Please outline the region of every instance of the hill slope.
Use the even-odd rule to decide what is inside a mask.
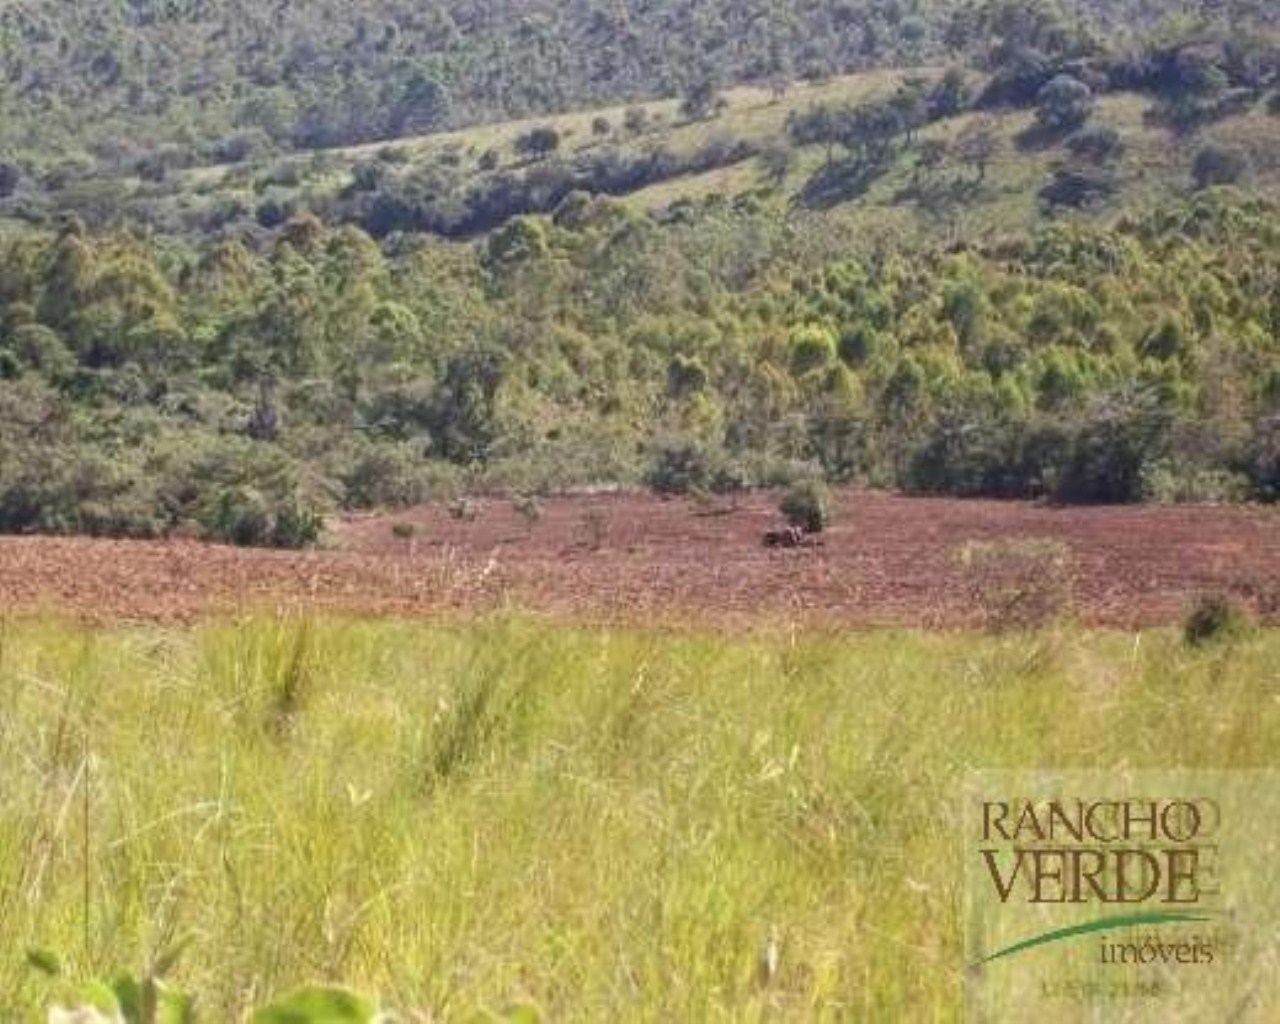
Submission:
[[[601,481],[682,493],[842,481],[934,492],[1092,502],[1273,499],[1280,493],[1280,218],[1277,214],[1280,51],[1264,31],[1205,34],[1191,22],[1131,49],[1102,46],[1045,6],[991,0],[948,20],[948,54],[969,54],[970,64],[875,70],[826,79],[691,90],[669,98],[201,167],[146,160],[134,168],[106,165],[37,176],[0,164],[6,230],[0,240],[0,530],[147,535],[190,532],[243,544],[302,545],[315,541],[323,513],[497,490],[528,495]]]
[[[1155,25],[1194,18],[1206,26],[1276,24],[1274,6],[1258,0],[1232,0],[1207,7],[1191,0],[1086,0],[1080,3],[1029,4],[1000,0],[798,0],[503,0],[478,4],[472,0],[313,0],[265,4],[247,0],[85,0],[74,3],[13,0],[0,11],[0,41],[7,70],[0,85],[0,150],[28,165],[63,159],[122,165],[149,155],[179,161],[214,159],[220,154],[336,145],[683,92],[702,80],[727,85],[777,76],[810,78],[923,60],[964,59],[1003,39],[1039,50],[1087,50],[1089,38],[1149,37]]]

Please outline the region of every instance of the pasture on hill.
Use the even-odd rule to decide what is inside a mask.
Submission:
[[[286,210],[337,207],[374,169],[385,183],[439,170],[465,174],[472,187],[486,188],[503,176],[537,175],[547,166],[591,159],[640,160],[654,153],[668,154],[676,165],[710,151],[739,152],[716,158],[711,166],[675,170],[655,182],[621,190],[618,196],[633,209],[662,216],[683,205],[732,200],[803,213],[809,188],[830,155],[824,146],[799,142],[788,133],[788,121],[822,105],[834,108],[885,100],[906,82],[938,80],[944,69],[928,66],[860,72],[817,82],[796,82],[777,92],[761,86],[737,86],[717,94],[721,105],[710,118],[688,117],[679,97],[595,108],[233,164],[203,166],[175,172],[159,183],[127,175],[77,187],[60,200],[85,212],[108,209],[110,222],[136,219],[168,232],[185,233],[225,211],[252,211],[266,204]],[[1037,194],[1055,167],[1072,161],[1062,138],[1029,146],[1023,137],[1033,119],[1026,109],[998,108],[985,114],[961,113],[922,128],[919,140],[951,147],[925,182],[966,182],[974,174],[954,145],[977,117],[988,121],[995,136],[995,155],[981,185],[959,196],[917,196],[921,173],[915,152],[905,151],[862,187],[851,189],[821,212],[839,223],[820,230],[848,233],[866,249],[893,240],[922,243],[943,231],[967,240],[1032,229],[1044,216]],[[1140,215],[1189,190],[1193,157],[1205,145],[1228,146],[1245,153],[1253,170],[1251,186],[1260,196],[1280,196],[1280,174],[1269,149],[1274,116],[1257,107],[1226,116],[1202,129],[1194,140],[1172,140],[1166,127],[1143,118],[1150,98],[1122,90],[1098,97],[1091,124],[1116,131],[1125,142],[1112,171],[1116,193],[1089,203],[1088,216]],[[519,141],[538,129],[551,129],[559,139],[555,153],[544,158],[520,152]],[[969,74],[974,89],[982,77]],[[636,117],[643,128],[626,127]]]

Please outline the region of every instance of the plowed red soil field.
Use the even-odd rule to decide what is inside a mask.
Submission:
[[[635,495],[577,496],[546,500],[534,522],[505,500],[477,500],[474,519],[455,518],[446,508],[429,507],[392,515],[353,517],[334,522],[325,550],[302,553],[248,551],[180,541],[128,542],[39,538],[0,538],[0,615],[52,611],[94,621],[175,620],[277,607],[415,616],[451,610],[483,611],[506,606],[571,618],[675,625],[802,621],[816,624],[958,626],[979,621],[972,580],[958,555],[967,543],[1039,538],[1059,542],[1066,554],[1075,614],[1087,624],[1133,626],[1174,622],[1198,593],[1235,592],[1272,619],[1280,580],[1280,510],[1259,507],[1055,508],[1026,504],[908,498],[849,490],[836,494],[834,523],[818,547],[767,551],[761,536],[780,524],[775,498],[764,494],[710,504]]]

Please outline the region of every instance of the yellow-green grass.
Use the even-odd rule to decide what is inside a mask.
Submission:
[[[381,996],[388,1005],[448,1020],[518,1001],[537,1003],[551,1020],[956,1020],[963,1014],[963,934],[958,863],[959,791],[969,768],[1275,767],[1280,726],[1280,632],[1192,651],[1171,631],[1140,635],[1064,630],[1017,638],[918,632],[722,635],[554,627],[515,617],[455,624],[262,618],[182,630],[134,627],[95,632],[52,622],[9,623],[0,632],[0,1020],[34,1020],[60,990],[21,964],[28,947],[55,949],[75,977],[141,969],[168,948],[183,947],[171,980],[198,995],[206,1020],[235,1020],[243,1009],[301,981],[339,980]],[[780,972],[767,988],[756,981],[758,950],[775,927],[781,947]]]
[[[1068,158],[1061,143],[1041,148],[1022,148],[1017,139],[1034,121],[1030,111],[1000,111],[991,116],[1000,147],[975,193],[932,216],[899,195],[912,182],[914,155],[906,151],[866,192],[825,213],[826,218],[843,229],[851,239],[888,237],[968,240],[1031,229],[1043,215],[1037,192],[1049,181],[1053,168]],[[1164,127],[1146,122],[1142,114],[1152,105],[1149,96],[1119,93],[1100,97],[1092,124],[1117,128],[1126,148],[1113,169],[1119,191],[1110,199],[1085,211],[1087,216],[1107,218],[1122,214],[1141,215],[1176,196],[1191,194],[1191,168],[1199,148],[1210,142],[1237,147],[1246,153],[1251,170],[1245,185],[1261,194],[1280,197],[1280,159],[1274,152],[1278,121],[1260,108],[1227,118],[1190,137],[1178,137]],[[662,182],[631,194],[626,201],[642,209],[658,211],[679,200],[718,194],[729,197],[770,184],[758,160]],[[777,200],[791,205],[809,178],[820,170],[826,158],[823,147],[791,147],[791,163],[786,179],[776,190]],[[968,114],[923,128],[919,137],[952,143],[977,115]],[[975,170],[950,152],[931,180],[976,179]]]
[[[513,160],[511,148],[518,137],[536,127],[552,126],[564,137],[567,150],[587,149],[602,143],[593,137],[592,123],[599,117],[609,122],[617,139],[632,138],[639,143],[663,140],[676,151],[691,147],[709,131],[722,131],[740,139],[758,139],[781,129],[790,113],[817,103],[848,103],[888,93],[909,74],[923,75],[938,74],[937,68],[922,67],[911,71],[876,70],[836,77],[822,82],[796,82],[779,95],[758,86],[736,86],[720,93],[724,108],[714,120],[689,121],[680,113],[681,100],[672,98],[606,106],[481,125],[430,134],[326,150],[323,155],[341,167],[376,158],[387,147],[398,149],[411,161],[429,160],[447,151],[480,153],[492,148],[500,151],[506,162]],[[229,165],[214,165],[185,172],[174,179],[192,188],[215,183],[234,168]],[[643,110],[653,126],[652,131],[631,138],[624,128],[624,118],[630,109]],[[292,158],[293,163],[304,170],[310,155]]]

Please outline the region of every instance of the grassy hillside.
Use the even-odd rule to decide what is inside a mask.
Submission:
[[[788,132],[789,121],[818,106],[838,108],[884,101],[909,82],[938,80],[943,68],[920,67],[843,76],[819,84],[794,82],[784,90],[747,86],[720,92],[721,108],[711,119],[689,118],[678,98],[589,109],[287,157],[177,171],[159,183],[128,176],[93,179],[10,208],[10,213],[74,209],[98,225],[148,224],[167,234],[254,232],[266,210],[315,210],[330,219],[361,218],[345,198],[362,189],[361,180],[375,174],[382,190],[444,172],[472,191],[604,158],[623,163],[660,152],[677,166],[667,178],[615,193],[636,210],[664,217],[673,207],[735,201],[802,216],[808,187],[830,156],[825,146],[802,144]],[[937,242],[1028,230],[1041,221],[1045,208],[1039,194],[1057,167],[1073,163],[1067,136],[1029,145],[1022,138],[1035,121],[1032,110],[999,108],[962,113],[922,127],[916,144],[879,169],[867,186],[820,208],[829,229],[855,232],[862,237]],[[1280,124],[1261,101],[1216,119],[1186,138],[1151,120],[1152,100],[1147,94],[1120,91],[1099,96],[1089,125],[1116,130],[1123,145],[1108,169],[1114,192],[1086,205],[1085,214],[1107,218],[1123,213],[1139,215],[1192,190],[1194,158],[1204,146],[1223,145],[1246,156],[1248,188],[1269,197],[1280,192],[1280,159],[1275,140]],[[990,124],[996,149],[981,187],[951,189],[975,176],[955,149],[967,128],[979,119]],[[519,140],[538,129],[552,129],[561,141],[552,157],[533,157],[519,152]],[[943,144],[949,150],[922,180],[918,142]],[[708,170],[677,168],[708,151],[730,150]],[[970,73],[970,89],[980,89],[986,77]],[[628,130],[628,115],[644,120],[642,129]]]
[[[460,626],[264,619],[183,631],[135,629],[88,633],[50,623],[7,624],[0,647],[0,742],[9,753],[0,818],[0,1017],[31,1020],[66,988],[21,964],[25,948],[56,950],[72,979],[141,970],[177,950],[168,979],[197,996],[202,1018],[225,1020],[301,981],[342,981],[382,996],[390,1007],[448,1021],[531,1001],[551,1019],[962,1019],[962,901],[956,796],[970,768],[1077,767],[1119,772],[1170,766],[1219,769],[1272,767],[1280,712],[1273,695],[1280,637],[1272,631],[1230,646],[1188,650],[1175,635],[1051,634],[1003,639],[914,633],[740,637],[553,629],[514,619]],[[770,986],[757,982],[758,953],[772,931],[780,943],[779,972]]]
[[[134,176],[105,179],[98,187],[110,191],[109,220],[121,223],[150,219],[176,232],[220,207],[236,206],[250,213],[267,200],[298,209],[315,209],[333,201],[352,185],[355,168],[381,162],[391,177],[402,179],[435,166],[456,167],[467,182],[478,183],[502,174],[525,172],[540,162],[516,152],[516,140],[537,128],[551,128],[564,140],[555,158],[567,160],[609,150],[634,156],[659,148],[678,154],[691,154],[710,140],[789,146],[785,133],[787,117],[813,103],[854,103],[890,93],[906,77],[904,72],[888,71],[844,76],[820,83],[791,82],[783,94],[761,87],[736,87],[719,93],[725,108],[713,121],[691,120],[681,112],[679,97],[595,108],[455,130],[248,163],[202,167],[176,173],[164,183],[147,183]],[[707,193],[733,175],[754,187],[759,168],[753,157],[719,173],[682,176],[642,197],[641,206],[654,210],[683,197]],[[639,132],[626,129],[627,115],[640,113],[646,125]],[[603,136],[593,132],[593,123],[603,118],[610,130]],[[77,193],[62,197],[63,205],[75,205]],[[915,74],[937,74],[939,69],[921,68]],[[492,166],[480,167],[485,154],[494,160]]]

